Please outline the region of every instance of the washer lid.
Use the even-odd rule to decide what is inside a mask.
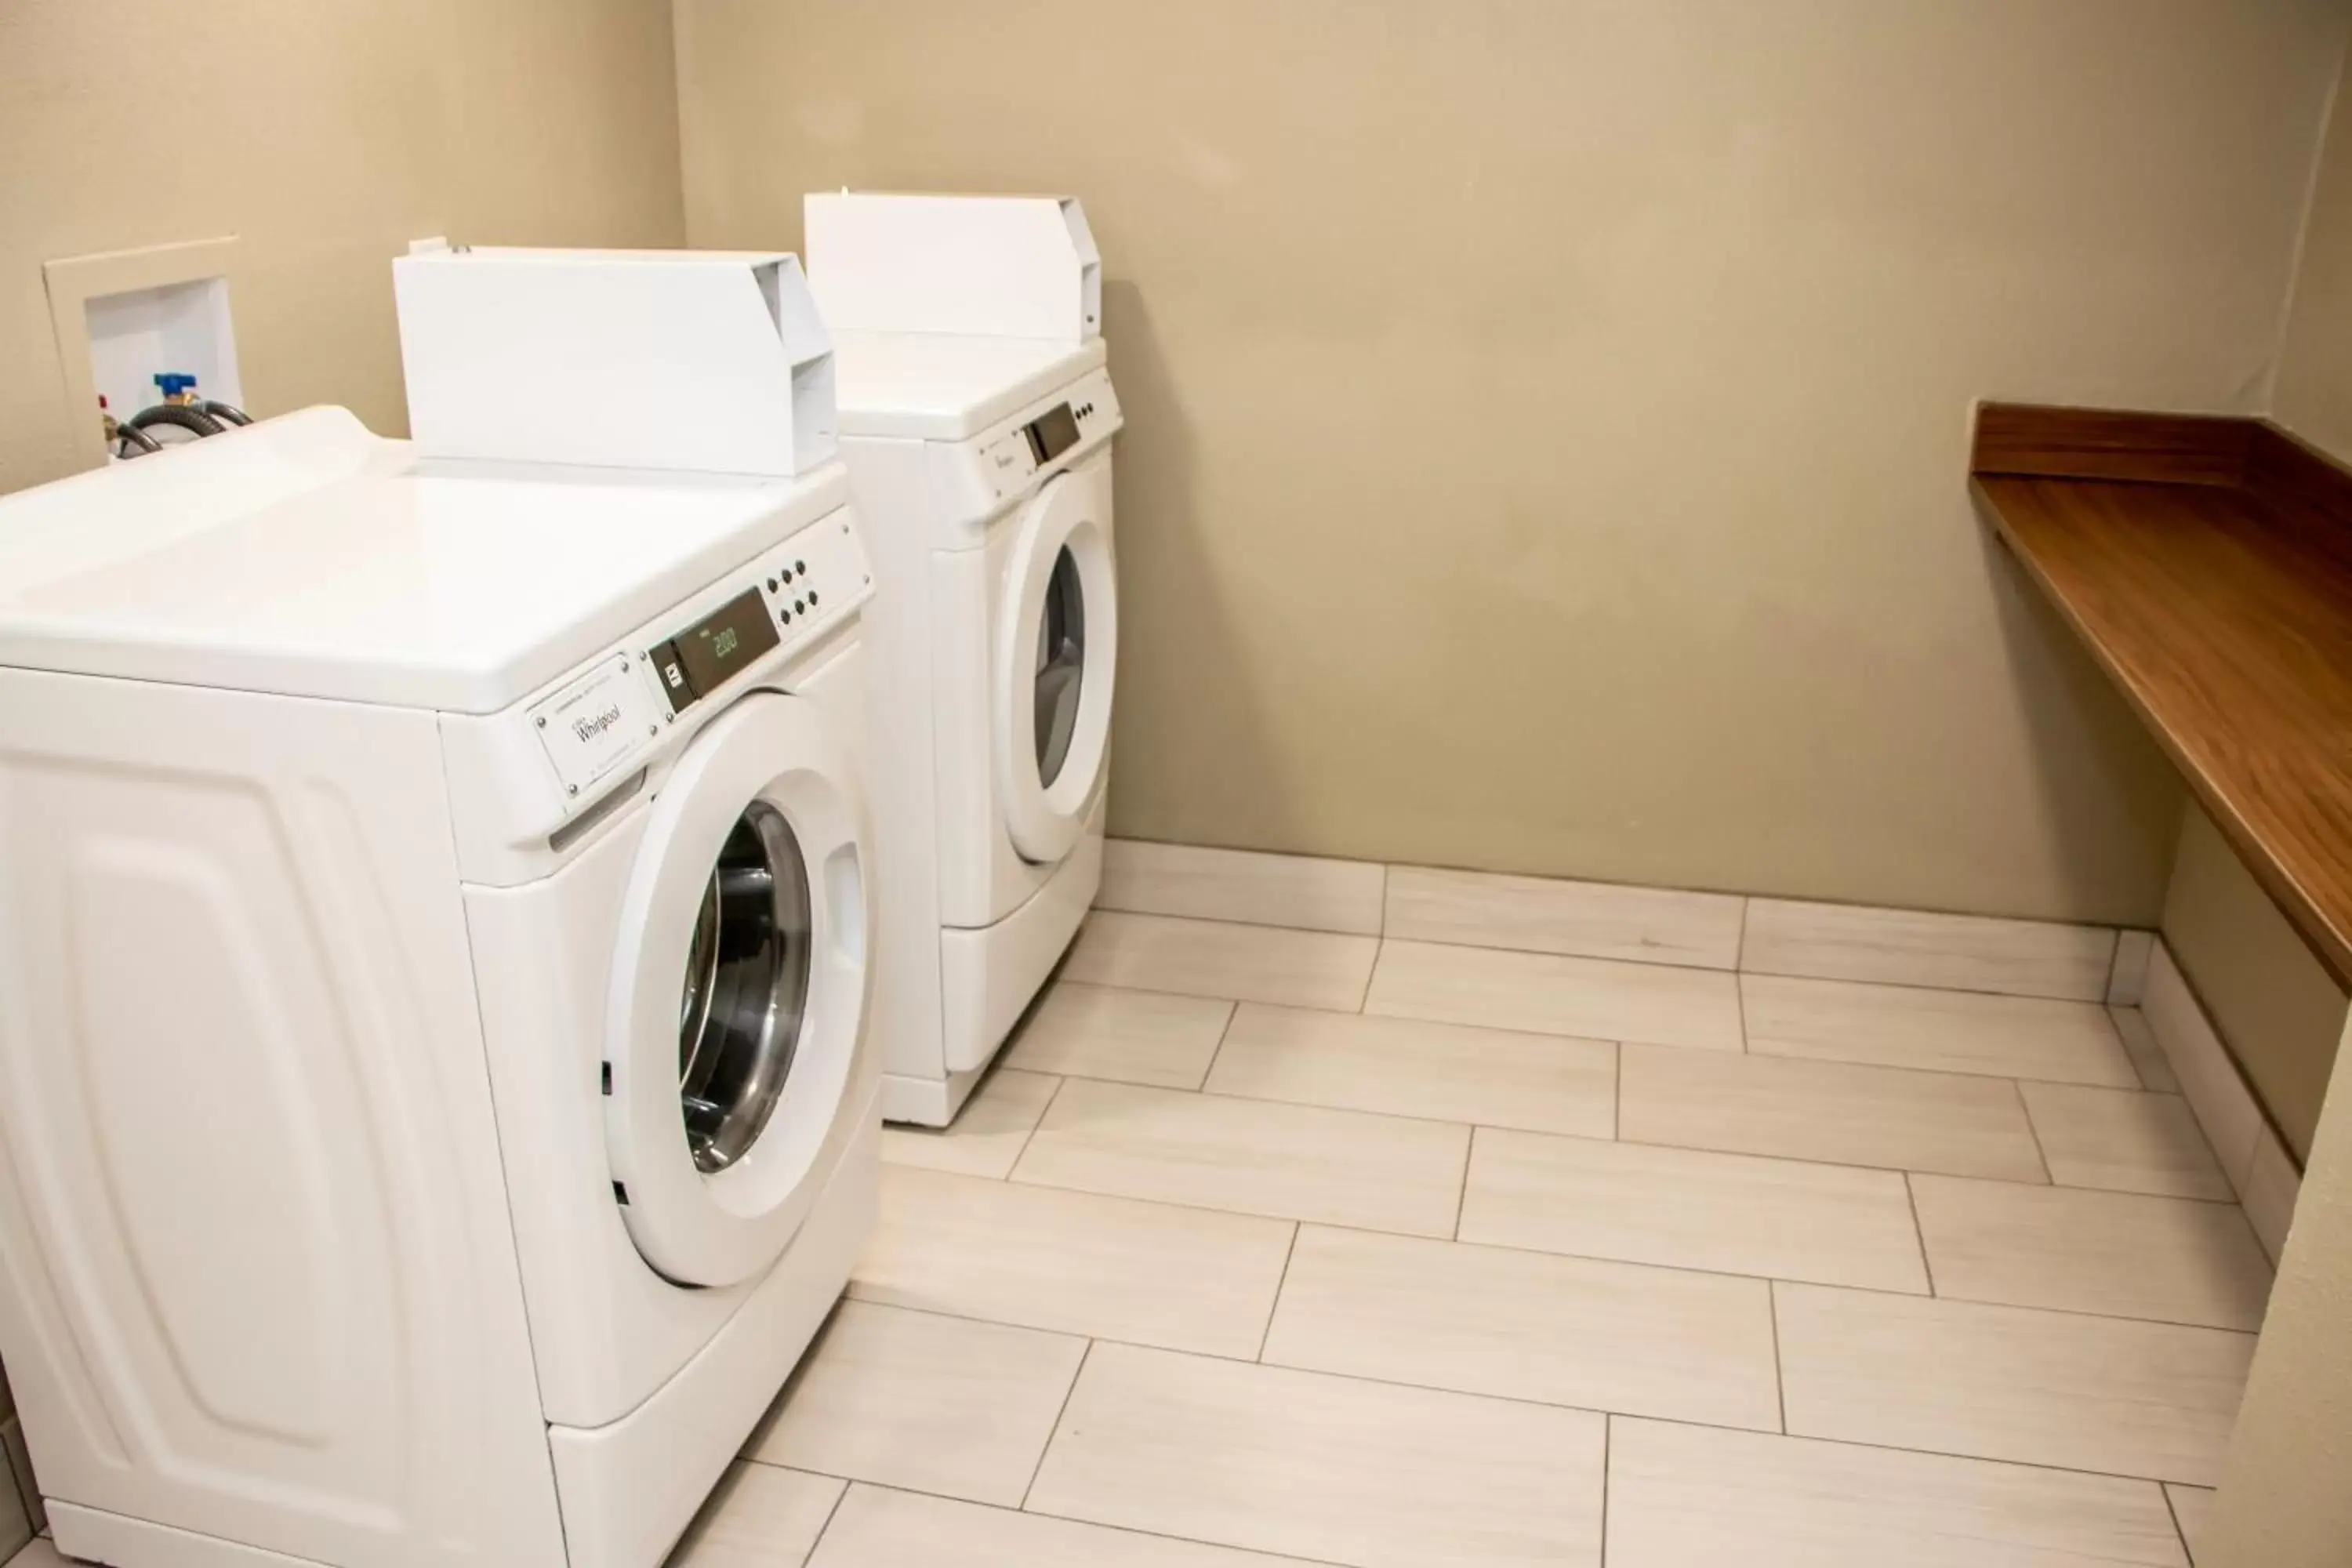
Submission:
[[[1040,340],[932,334],[842,331],[834,334],[837,405],[842,435],[964,440],[981,433],[1106,363],[1108,353],[1100,338],[1076,344]]]
[[[795,481],[422,461],[404,443],[376,438],[345,410],[320,407],[0,500],[0,665],[470,713],[498,712],[848,501],[845,473],[835,464]]]

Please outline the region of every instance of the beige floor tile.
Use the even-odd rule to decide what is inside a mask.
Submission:
[[[2150,1092],[2179,1093],[2181,1086],[2139,1006],[2111,1005],[2107,1010],[2131,1059],[2141,1087]]]
[[[995,1178],[1006,1176],[1060,1085],[1060,1079],[1028,1071],[1000,1068],[975,1090],[948,1129],[889,1126],[882,1135],[882,1157],[887,1163]]]
[[[1064,979],[1145,990],[1346,1011],[1360,1007],[1379,942],[1376,938],[1099,910],[1088,917],[1063,969]]]
[[[1775,1286],[1787,1427],[1795,1435],[2206,1485],[2219,1482],[2256,1340],[2250,1334],[2010,1307],[1784,1284]]]
[[[1087,1347],[1084,1339],[851,1301],[842,1303],[801,1368],[747,1446],[746,1456],[762,1463],[1008,1506],[1019,1505]]]
[[[2139,1082],[2117,1033],[2101,1005],[1872,984],[1745,974],[1741,982],[1748,1050],[1758,1053],[1877,1065],[2137,1089]]]
[[[839,1479],[763,1465],[738,1462],[724,1476],[667,1563],[667,1568],[802,1568],[843,1495],[845,1483]]]
[[[884,1173],[880,1221],[850,1287],[854,1297],[1005,1323],[1219,1355],[1253,1357],[1263,1341],[1294,1233],[1290,1222],[912,1170],[892,1169]]]
[[[1636,1040],[1733,1051],[1742,1049],[1736,978],[1727,973],[1687,968],[1387,940],[1383,943],[1365,1006],[1367,1013],[1608,1040]]]
[[[1078,1383],[1028,1501],[1031,1510],[1360,1568],[1427,1568],[1431,1564],[1598,1564],[1605,1422],[1592,1413],[1098,1344]]]
[[[1913,985],[2086,1001],[2105,1001],[2116,942],[2112,929],[1759,899],[1749,902],[1740,966],[1746,972]]]
[[[2268,1257],[2275,1263],[2283,1251],[2299,1195],[2301,1173],[2279,1138],[2265,1125],[2259,1134],[2243,1199],[2244,1213]]]
[[[1467,1127],[1354,1112],[1071,1079],[1041,1125],[1014,1173],[1016,1181],[1215,1209],[1430,1236],[1452,1235],[1470,1134]]]
[[[1614,1135],[1616,1049],[1611,1043],[1406,1019],[1244,1005],[1235,1015],[1206,1085],[1213,1093],[1606,1138]]]
[[[2020,1087],[2053,1180],[2058,1184],[2159,1195],[2227,1201],[2234,1196],[2184,1100],[2178,1095],[2028,1082]]]
[[[58,1552],[50,1540],[43,1538],[33,1541],[14,1556],[6,1559],[6,1568],[79,1568],[79,1560],[68,1559]]]
[[[1297,1559],[1283,1558],[862,1485],[850,1488],[810,1568],[1300,1568]]]
[[[1900,1173],[1735,1154],[1482,1130],[1475,1136],[1459,1239],[1573,1255],[1925,1294],[1927,1284],[1906,1187]]]
[[[1607,1560],[1612,1568],[2184,1568],[2184,1559],[2160,1489],[2153,1483],[1985,1461],[1629,1419],[1612,1422],[1610,1440]]]
[[[2210,1516],[2216,1492],[2209,1489],[2168,1484],[2164,1489],[2178,1524],[2179,1531],[2193,1561],[2201,1548],[2210,1526]]]
[[[2196,1001],[2168,950],[2160,942],[2152,952],[2141,1012],[2161,1047],[2227,1178],[2242,1192],[2263,1123],[2262,1115],[2220,1037]]]
[[[1947,1297],[2226,1329],[2259,1329],[2272,1271],[2249,1225],[2234,1205],[2055,1187],[1915,1175],[1911,1184],[1937,1294]]]
[[[1102,881],[1095,905],[1106,910],[1372,936],[1381,935],[1386,868],[1381,864],[1162,844],[1115,838],[1106,843]]]
[[[2044,1172],[2014,1085],[1985,1078],[1776,1058],[1628,1045],[1620,1054],[1620,1138],[1625,1141],[1822,1162],[2041,1182]]]
[[[2110,1005],[2125,1007],[2137,1006],[2144,992],[2146,975],[2156,938],[2154,931],[2144,930],[2119,931],[2105,1000]]]
[[[1294,1251],[1263,1359],[1273,1364],[1593,1409],[1778,1431],[1780,1419],[1769,1286],[1763,1280],[1305,1226]]]
[[[1389,872],[1384,934],[1394,939],[1729,970],[1737,966],[1744,899],[1732,896],[1398,866]]]
[[[1006,1049],[1003,1059],[1009,1068],[1189,1089],[1200,1089],[1234,1007],[1232,1003],[1214,999],[1116,988],[1063,980],[1053,985]]]

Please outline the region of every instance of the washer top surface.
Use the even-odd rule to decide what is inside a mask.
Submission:
[[[1107,363],[1107,351],[1100,338],[1076,344],[1041,340],[933,334],[842,331],[834,335],[840,430],[845,437],[890,437],[940,440],[968,439]]]
[[[664,610],[704,590],[849,500],[845,473],[836,463],[794,481],[422,462],[404,443],[376,437],[344,409],[320,407],[0,500],[0,665],[457,712],[495,713],[603,650]]]

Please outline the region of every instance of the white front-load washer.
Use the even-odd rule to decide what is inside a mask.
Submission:
[[[873,855],[864,784],[866,554],[837,465],[794,482],[427,464],[337,410],[317,409],[0,501],[0,1340],[60,1548],[120,1568],[318,1563],[344,1568],[655,1568],[693,1516],[837,1299],[871,1224],[877,1176],[879,1059],[866,1043]]]
[[[842,444],[875,562],[877,594],[869,612],[876,667],[875,798],[882,936],[875,1027],[884,1053],[886,1118],[939,1126],[950,1121],[1068,945],[1099,887],[1118,637],[1111,442],[1122,421],[1101,343],[971,336],[838,331],[834,335]]]

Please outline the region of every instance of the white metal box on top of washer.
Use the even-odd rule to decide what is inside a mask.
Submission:
[[[1055,263],[1048,285],[1021,291],[1020,310],[992,311],[981,293],[965,298],[954,320],[982,325],[1020,321],[1039,298],[1057,293],[1080,308],[1045,315],[1075,326],[1059,337],[834,330],[842,441],[875,560],[877,592],[870,615],[878,694],[875,798],[881,936],[875,1027],[885,1055],[886,1118],[940,1126],[951,1119],[1067,947],[1099,889],[1118,638],[1111,444],[1123,421],[1100,338],[1082,327],[1093,271]],[[909,240],[901,198],[834,195],[810,198],[811,281],[822,310],[833,310],[842,257],[869,261],[887,239]],[[960,249],[936,251],[984,275],[1021,276],[1019,267],[991,267],[973,211],[985,198],[949,198],[929,208],[963,234]],[[858,284],[857,321],[888,321],[887,298]],[[910,319],[938,323],[937,291],[913,286]],[[880,234],[857,238],[862,215],[878,218]]]
[[[833,348],[795,257],[773,252],[573,250],[451,246],[422,240],[393,265],[409,414],[417,451],[434,457],[782,477],[808,473],[835,455]]]
[[[1101,335],[1101,258],[1081,203],[1074,197],[852,192],[809,194],[803,202],[806,254],[825,268],[817,302],[830,330],[1027,338],[1073,343]]]
[[[655,1568],[719,1477],[842,1289],[877,1202],[878,1062],[861,1028],[870,993],[869,836],[863,785],[867,565],[838,467],[796,481],[716,479],[427,463],[336,409],[317,409],[0,501],[0,1338],[60,1549],[122,1568],[319,1563],[360,1568]]]

